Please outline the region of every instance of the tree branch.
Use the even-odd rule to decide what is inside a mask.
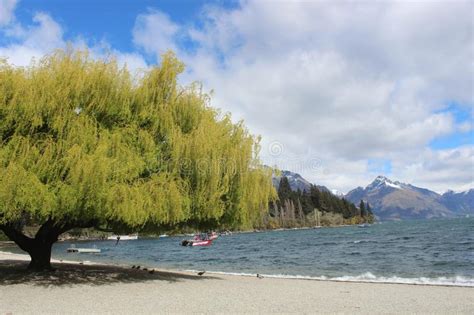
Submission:
[[[22,250],[28,251],[31,247],[34,241],[44,241],[52,243],[56,242],[59,236],[60,235],[74,228],[89,228],[97,226],[98,222],[97,220],[81,221],[69,221],[65,220],[59,221],[55,221],[50,217],[47,221],[43,223],[36,233],[34,238],[26,236],[22,231],[22,222],[14,222],[2,225],[0,225],[0,230],[2,230],[8,238],[15,242]]]
[[[33,239],[25,235],[19,230],[15,229],[12,225],[0,225],[0,229],[4,232],[6,236],[16,243],[22,250],[27,251],[28,251],[33,241]]]
[[[89,228],[97,226],[98,224],[97,220],[81,221],[67,221],[65,220],[61,222],[57,222],[53,224],[54,228],[56,228],[59,233],[58,235],[59,235],[68,231],[75,228]]]

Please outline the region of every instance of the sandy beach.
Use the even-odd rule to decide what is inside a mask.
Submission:
[[[202,276],[191,273],[158,270],[152,274],[146,271],[122,267],[73,262],[55,261],[56,271],[32,274],[25,271],[28,256],[0,252],[0,314],[113,314],[192,313],[382,313],[390,314],[409,313],[432,313],[442,314],[453,313],[474,314],[474,288],[418,285],[364,283],[353,283],[307,280],[264,278],[212,274],[207,273]]]

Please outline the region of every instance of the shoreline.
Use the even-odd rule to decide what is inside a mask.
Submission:
[[[54,267],[60,267],[54,272],[30,273],[25,270],[29,257],[25,255],[0,252],[0,313],[18,313],[27,314],[50,313],[74,314],[93,313],[139,314],[166,313],[380,313],[390,314],[401,313],[449,313],[470,314],[474,313],[474,301],[471,297],[474,292],[473,287],[372,283],[276,278],[266,276],[262,279],[252,276],[221,274],[207,272],[202,276],[189,272],[158,269],[152,274],[147,271],[133,269],[129,267],[87,262],[53,260]]]
[[[266,278],[289,280],[316,281],[324,282],[347,283],[374,284],[399,285],[419,286],[438,287],[452,287],[469,288],[474,289],[474,284],[459,284],[441,283],[403,282],[401,281],[399,282],[387,280],[381,280],[345,279],[341,279],[344,277],[339,277],[329,278],[324,276],[320,277],[305,276],[299,275],[283,275],[263,274],[259,274]],[[257,274],[243,273],[231,272],[209,271],[205,271],[210,274],[229,276],[240,277],[256,277]],[[163,270],[179,272],[198,272],[198,270],[185,270],[163,269]],[[412,279],[410,278],[400,278],[403,279]],[[353,277],[357,279],[357,276]]]
[[[362,275],[356,276],[341,276],[337,277],[315,276],[296,275],[270,274],[261,273],[260,275],[266,278],[288,280],[317,281],[325,282],[346,283],[378,284],[395,285],[425,286],[444,287],[452,287],[469,288],[474,289],[474,283],[464,284],[460,283],[444,282],[447,278],[432,279],[423,277],[417,278],[401,278],[395,277],[398,281],[393,279],[394,277],[376,277],[369,272],[367,277],[373,277],[373,279],[360,279]],[[52,258],[50,263],[59,265],[64,264],[113,267],[126,269],[131,268],[131,264],[120,264],[97,262],[86,260],[69,260]],[[5,260],[29,261],[30,257],[26,254],[20,254],[4,251],[0,249],[0,261]],[[232,277],[243,277],[254,278],[258,274],[239,272],[231,272],[206,270],[206,274],[227,276]],[[201,270],[167,268],[150,266],[143,266],[150,270],[153,269],[156,271],[177,273],[190,274],[195,274]],[[427,281],[432,281],[431,283]]]

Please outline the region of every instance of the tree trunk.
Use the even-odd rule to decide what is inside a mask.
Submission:
[[[96,220],[92,220],[80,222],[75,221],[67,222],[56,222],[49,218],[38,230],[34,238],[31,238],[23,234],[21,225],[8,224],[6,225],[0,225],[0,228],[10,240],[14,241],[19,247],[30,255],[31,259],[28,269],[36,271],[52,270],[51,263],[51,254],[52,246],[58,239],[59,235],[75,227],[80,228],[88,228],[99,225]]]
[[[47,241],[42,242],[35,239],[33,241],[33,246],[27,251],[31,258],[31,262],[28,266],[28,269],[36,271],[53,270],[50,263],[51,259],[51,253],[53,242]]]
[[[41,226],[34,238],[30,238],[22,233],[22,229],[14,226],[0,226],[1,230],[23,250],[27,252],[30,255],[31,259],[28,269],[36,271],[52,270],[51,263],[50,264],[52,246],[57,240],[59,235],[62,233],[62,230],[54,226],[55,225],[49,220]]]

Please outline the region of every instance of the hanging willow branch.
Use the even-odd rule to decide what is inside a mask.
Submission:
[[[163,55],[161,65],[150,70],[138,81],[124,68],[120,68],[114,60],[94,60],[84,51],[57,51],[29,67],[17,68],[0,61],[0,225],[9,230],[11,222],[18,222],[26,212],[31,224],[40,225],[50,222],[60,232],[77,227],[127,227],[132,230],[154,227],[210,222],[231,227],[249,227],[260,220],[270,200],[275,197],[270,171],[262,167],[257,159],[258,140],[248,133],[243,124],[233,124],[228,115],[220,116],[218,112],[208,106],[208,95],[203,94],[196,85],[181,88],[176,79],[185,67],[170,52]]]

